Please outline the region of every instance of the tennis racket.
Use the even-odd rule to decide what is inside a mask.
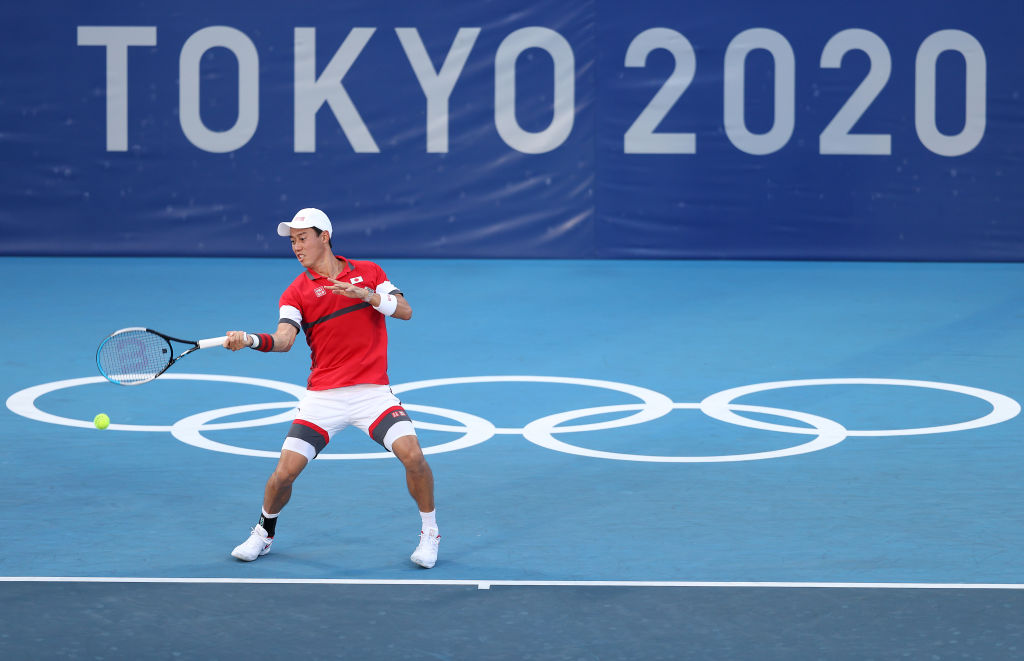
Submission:
[[[132,327],[116,331],[103,340],[97,350],[96,358],[99,371],[107,380],[119,385],[139,385],[153,380],[162,374],[179,359],[197,350],[222,346],[226,336],[205,339],[197,341],[181,340],[150,329],[139,327]],[[188,346],[175,357],[173,342]],[[256,338],[249,334],[250,347]]]

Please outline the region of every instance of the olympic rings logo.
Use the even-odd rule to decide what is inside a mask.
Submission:
[[[422,448],[426,455],[463,449],[484,442],[497,435],[519,435],[536,445],[567,454],[626,461],[682,463],[750,461],[798,455],[831,447],[850,437],[904,436],[944,433],[991,426],[1014,418],[1022,411],[1018,401],[995,392],[967,386],[929,381],[876,378],[838,378],[777,381],[737,387],[715,393],[698,402],[677,403],[662,393],[638,386],[604,380],[543,376],[482,376],[446,378],[417,381],[391,386],[395,394],[452,385],[495,383],[551,383],[577,385],[615,391],[638,398],[641,402],[576,409],[541,417],[521,427],[500,428],[482,417],[452,409],[404,403],[407,410],[449,419],[458,424],[452,425],[415,421],[417,429],[461,433],[455,440]],[[736,399],[751,394],[780,389],[827,385],[877,385],[922,388],[958,393],[981,399],[993,408],[987,415],[963,422],[921,428],[859,430],[847,428],[837,421],[801,411],[736,403]],[[555,434],[581,433],[636,425],[663,417],[674,410],[697,410],[713,419],[742,427],[814,437],[803,443],[771,451],[713,456],[658,456],[594,450],[555,438]],[[210,410],[185,417],[170,425],[110,424],[110,431],[168,432],[181,442],[203,449],[241,455],[277,458],[280,453],[222,444],[205,437],[202,432],[255,427],[292,421],[305,388],[269,379],[210,374],[164,374],[161,380],[210,381],[252,385],[280,391],[295,398],[288,401],[243,405]],[[93,422],[62,417],[40,410],[35,403],[42,394],[105,381],[100,376],[49,382],[13,393],[5,404],[16,414],[42,422],[73,427],[91,428]],[[319,460],[390,458],[390,453],[322,453]],[[219,418],[272,409],[287,409],[275,415],[241,421],[214,423]],[[806,426],[776,424],[741,415],[746,412],[791,419]],[[580,419],[604,414],[633,412],[617,419],[585,424],[564,424]]]

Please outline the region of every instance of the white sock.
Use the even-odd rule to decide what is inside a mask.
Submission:
[[[420,512],[422,523],[422,531],[425,532],[432,528],[436,530],[437,526],[435,514],[436,510],[429,512]]]

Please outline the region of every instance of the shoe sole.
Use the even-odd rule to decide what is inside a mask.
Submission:
[[[256,556],[252,558],[247,558],[242,556],[238,554],[234,551],[232,551],[231,556],[242,561],[249,562],[254,561],[256,558],[261,557],[269,553],[269,546],[263,550]]]
[[[423,568],[428,569],[432,568],[436,565],[436,561],[427,564],[418,560],[414,557],[409,559],[415,564]]]

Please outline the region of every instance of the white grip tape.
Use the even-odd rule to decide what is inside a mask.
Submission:
[[[220,337],[203,339],[198,341],[197,343],[200,349],[205,349],[215,347],[223,346],[224,341],[227,339],[225,335]]]
[[[216,347],[222,347],[228,336],[220,336],[222,337],[209,338],[200,340],[197,342],[199,349],[204,349]],[[256,336],[247,333],[246,336],[247,344],[251,347],[255,347],[259,341]]]

